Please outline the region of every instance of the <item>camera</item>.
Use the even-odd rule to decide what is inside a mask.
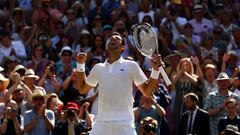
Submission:
[[[67,110],[67,117],[74,117],[75,115],[73,111],[74,110]]]
[[[8,112],[17,113],[17,109],[15,108],[7,107],[7,110]]]
[[[151,132],[154,133],[156,132],[156,128],[155,125],[151,124],[148,124],[143,127],[144,131],[144,132],[151,133]]]

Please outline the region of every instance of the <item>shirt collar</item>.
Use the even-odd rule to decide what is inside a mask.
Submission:
[[[121,56],[118,60],[112,63],[112,64],[119,63],[123,63],[121,62],[125,59]],[[104,63],[104,64],[108,65],[112,65],[108,62],[108,59],[106,59]]]

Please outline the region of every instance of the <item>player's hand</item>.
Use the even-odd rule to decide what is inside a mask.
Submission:
[[[85,63],[85,62],[87,58],[87,53],[83,52],[79,52],[81,53],[78,53],[76,57],[76,61],[79,63]]]
[[[158,71],[160,66],[163,66],[163,62],[160,54],[154,54],[153,57],[152,61],[151,59],[152,68],[157,71]]]

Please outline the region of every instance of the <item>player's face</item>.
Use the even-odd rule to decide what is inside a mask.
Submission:
[[[118,35],[115,35],[111,36],[109,39],[108,37],[107,44],[107,49],[112,51],[121,50],[122,50],[123,46],[123,44],[122,46],[123,41],[122,37]]]

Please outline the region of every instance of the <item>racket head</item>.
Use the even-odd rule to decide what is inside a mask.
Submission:
[[[133,42],[135,46],[139,51],[143,55],[151,59],[153,54],[156,52],[158,53],[158,39],[150,24],[146,23],[140,23],[133,27],[133,32],[132,30],[133,38]]]

